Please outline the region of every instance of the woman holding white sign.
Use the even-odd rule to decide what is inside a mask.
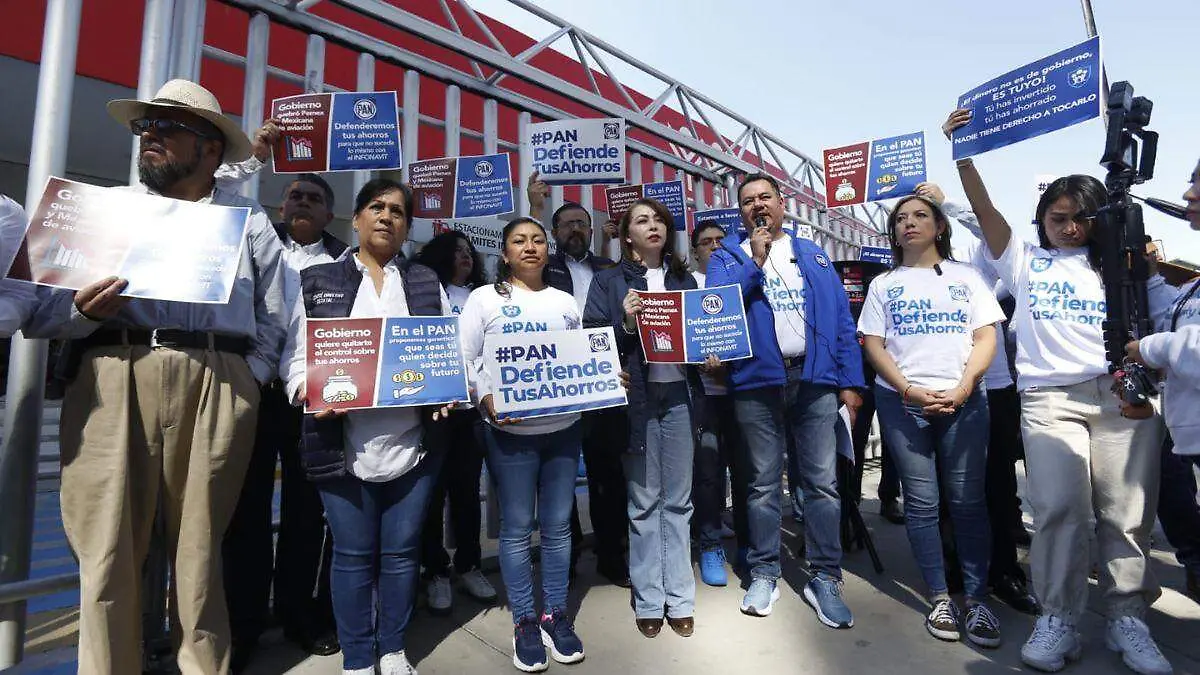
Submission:
[[[333,539],[331,582],[332,601],[345,675],[373,675],[378,647],[380,672],[384,675],[416,675],[406,656],[404,638],[416,596],[419,544],[424,515],[444,454],[437,451],[451,405],[439,409],[411,407],[346,411],[325,410],[304,417],[301,453],[307,475],[318,486]],[[398,255],[410,229],[413,200],[410,188],[387,178],[369,181],[357,195],[353,222],[361,245],[338,261],[309,267],[301,271],[302,291],[294,311],[280,371],[291,401],[305,403],[307,319],[425,316],[449,315],[449,302],[434,271]]]
[[[628,415],[630,436],[623,460],[628,491],[628,512],[630,523],[630,577],[633,589],[636,627],[647,639],[659,634],[665,620],[676,633],[685,637],[693,634],[695,583],[690,554],[690,522],[693,510],[691,495],[695,444],[691,384],[701,387],[695,367],[676,364],[647,364],[636,323],[644,302],[637,291],[687,290],[698,287],[681,258],[674,255],[675,231],[670,211],[655,199],[638,199],[620,219],[621,264],[595,274],[584,314],[584,326],[614,326],[620,354],[630,377]]]
[[[996,347],[995,324],[1006,317],[977,269],[951,260],[950,223],[935,202],[917,195],[901,198],[887,220],[896,268],[877,277],[868,289],[858,326],[866,355],[877,373],[875,397],[882,431],[888,440],[904,493],[905,522],[911,547],[927,587],[931,609],[924,620],[927,631],[938,639],[956,641],[960,638],[960,611],[948,591],[939,524],[940,502],[948,504],[966,592],[966,638],[981,647],[997,648],[1001,641],[999,621],[987,606],[990,541],[985,495],[986,448],[989,422],[986,395],[977,385],[991,361]]]
[[[567,603],[571,549],[570,517],[581,444],[580,413],[561,413],[526,419],[497,419],[493,384],[483,365],[486,337],[518,333],[572,330],[581,328],[580,312],[573,296],[548,286],[542,276],[549,257],[546,231],[535,219],[519,217],[507,224],[502,233],[502,251],[495,284],[473,290],[460,315],[461,343],[475,397],[487,423],[484,430],[489,471],[497,486],[500,511],[499,564],[514,622],[513,663],[522,672],[540,672],[548,667],[546,646],[558,663],[575,663],[584,660],[584,648],[574,630]],[[534,603],[531,539],[535,522],[539,525],[543,601],[540,615]]]
[[[1087,607],[1090,541],[1094,521],[1108,621],[1106,645],[1122,654],[1127,666],[1139,673],[1170,673],[1172,669],[1152,638],[1143,616],[1161,593],[1146,556],[1157,502],[1162,421],[1151,407],[1129,408],[1112,391],[1113,379],[1108,370],[1102,327],[1107,317],[1105,291],[1099,271],[1099,247],[1092,237],[1096,213],[1108,201],[1105,186],[1089,175],[1072,175],[1051,181],[1035,208],[1038,244],[1023,242],[993,204],[978,171],[970,158],[956,162],[963,188],[980,225],[993,267],[1008,288],[1028,290],[1028,301],[1018,303],[1011,325],[1017,340],[1016,359],[1030,502],[1035,526],[1030,553],[1034,590],[1044,610],[1021,652],[1023,662],[1036,669],[1054,672],[1081,656],[1081,642],[1077,629]],[[971,110],[955,110],[942,127],[947,137],[971,120]]]

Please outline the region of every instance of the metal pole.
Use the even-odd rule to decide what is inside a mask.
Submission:
[[[147,0],[144,20],[137,93],[137,99],[149,101],[169,77],[170,57],[170,42],[173,24],[174,8],[174,0]],[[140,141],[136,136],[131,139],[130,184],[136,185],[139,181],[138,162]]]
[[[517,206],[517,216],[525,215],[543,221],[545,217],[544,213],[531,213],[526,192],[526,187],[533,172],[532,163],[532,155],[529,140],[529,128],[532,123],[531,113],[522,111],[518,115],[518,142],[519,146],[518,159],[518,183],[515,191],[514,200]]]
[[[1091,0],[1081,0],[1081,4],[1084,17],[1086,31],[1089,38],[1098,36],[1098,32],[1095,21]],[[1102,107],[1107,110],[1107,97],[1109,93],[1109,84],[1106,70],[1101,62],[1102,85],[1101,98]],[[1104,122],[1107,128],[1107,115],[1101,115]]]
[[[361,92],[375,91],[375,56],[363,53],[359,55],[357,67],[357,89]],[[353,175],[353,193],[355,197],[363,186],[373,178],[373,171],[355,171]],[[357,232],[352,227],[352,236],[357,246]]]
[[[414,70],[409,70],[405,73],[403,89],[402,114],[402,147],[404,170],[404,181],[410,181],[409,166],[418,159],[418,147],[420,115],[419,103],[420,99],[420,73]]]
[[[457,85],[449,85],[446,88],[445,101],[444,153],[446,157],[458,157],[461,152],[461,90]]]
[[[29,576],[33,534],[35,498],[47,354],[46,340],[27,340],[19,334],[12,339],[3,439],[0,443],[0,556],[0,584],[25,580]],[[67,148],[82,0],[50,0],[46,11],[25,205],[30,210],[35,209],[49,176],[65,174]],[[0,606],[0,671],[15,665],[22,659],[26,608],[24,601]]]
[[[270,20],[266,14],[259,12],[252,16],[249,23],[246,57],[242,123],[242,128],[251,138],[264,119],[264,113],[267,71],[267,59],[270,28]],[[257,202],[261,178],[256,177],[242,183],[240,194]]]
[[[307,39],[304,89],[305,93],[320,93],[324,91],[325,49],[325,41],[323,37],[310,34]]]
[[[174,25],[175,44],[172,50],[170,71],[171,77],[185,79],[198,82],[199,78],[202,52],[205,14],[206,5],[205,0],[177,0]]]

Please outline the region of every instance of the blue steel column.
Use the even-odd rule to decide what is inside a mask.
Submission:
[[[45,340],[29,340],[19,335],[12,339],[3,440],[0,444],[0,545],[0,584],[27,579],[29,574],[32,543],[37,466],[42,418],[47,349]],[[36,208],[48,176],[65,174],[68,136],[82,0],[49,0],[46,12],[25,204],[29,212]],[[15,665],[22,659],[26,607],[24,601],[0,606],[0,671]]]

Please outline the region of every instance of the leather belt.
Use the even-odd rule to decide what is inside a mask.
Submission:
[[[247,336],[236,336],[200,331],[189,331],[170,329],[145,330],[139,329],[111,329],[98,331],[83,340],[85,348],[112,346],[146,346],[152,348],[179,349],[200,349],[231,353],[242,356],[250,352],[251,342]]]
[[[789,358],[787,357],[783,358],[783,363],[786,370],[794,367],[803,367],[805,358],[803,354],[798,356]]]

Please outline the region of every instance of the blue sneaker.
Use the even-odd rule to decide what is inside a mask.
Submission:
[[[706,585],[722,587],[727,585],[728,577],[725,565],[726,561],[724,549],[719,546],[701,552],[700,565],[701,579]]]
[[[774,605],[781,595],[775,580],[763,578],[754,578],[741,604],[741,611],[745,614],[753,616],[765,617],[771,614]]]
[[[805,600],[815,611],[820,622],[832,628],[849,628],[853,626],[853,618],[851,612],[842,599],[842,581],[817,574],[803,589],[803,596]]]
[[[545,671],[548,667],[547,655],[541,636],[538,620],[534,617],[524,617],[514,628],[513,651],[513,665],[522,672],[538,672]]]
[[[541,636],[542,644],[550,649],[551,656],[559,663],[570,664],[582,661],[585,657],[583,645],[573,628],[573,623],[562,610],[555,608],[550,616],[544,616],[541,620]]]

